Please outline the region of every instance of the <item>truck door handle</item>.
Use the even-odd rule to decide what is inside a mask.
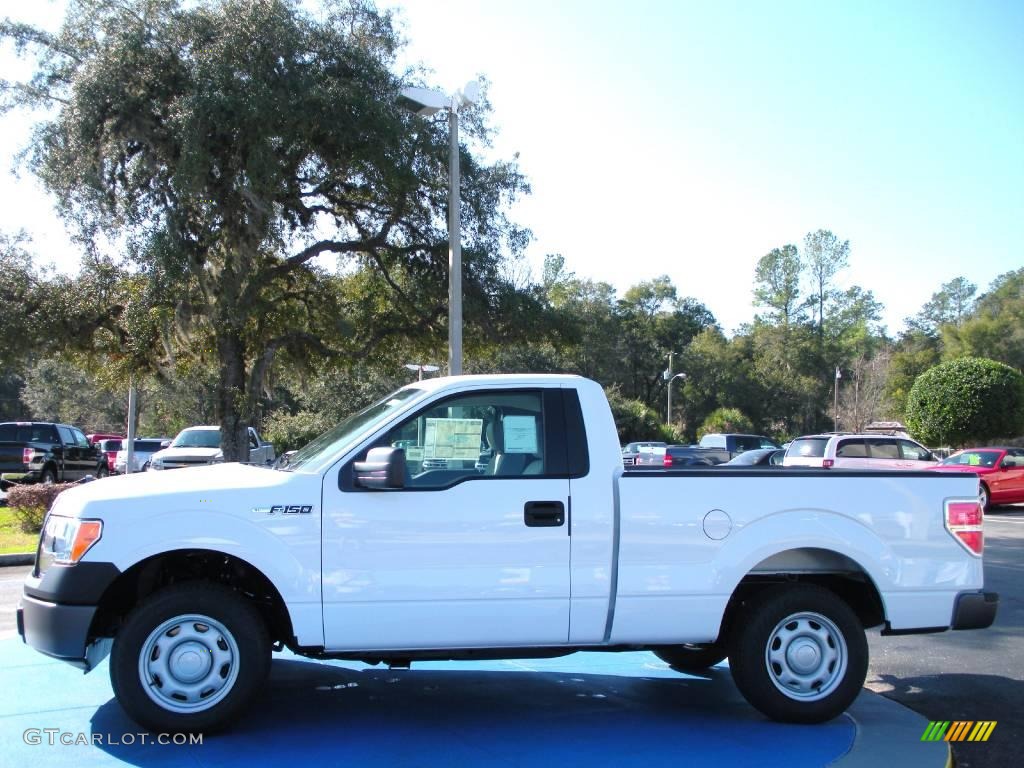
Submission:
[[[524,522],[527,527],[558,527],[563,525],[565,520],[564,504],[560,501],[531,501],[525,503],[524,512]]]

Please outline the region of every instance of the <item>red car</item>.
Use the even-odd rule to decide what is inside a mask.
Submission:
[[[112,475],[114,472],[114,464],[117,453],[122,447],[124,438],[115,436],[113,437],[103,437],[95,441],[99,448],[106,456],[108,465],[108,470]]]
[[[953,454],[932,469],[936,471],[973,473],[978,475],[980,480],[979,497],[983,507],[987,509],[989,505],[1009,504],[1024,502],[1024,448],[1002,447],[966,448]]]

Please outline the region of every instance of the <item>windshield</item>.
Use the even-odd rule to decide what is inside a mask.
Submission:
[[[999,457],[1000,453],[996,451],[965,451],[949,457],[941,462],[942,465],[951,466],[965,466],[994,467],[995,464]]]
[[[219,429],[186,429],[175,438],[170,447],[175,448],[220,448],[220,433]]]
[[[332,429],[318,437],[290,457],[283,469],[289,471],[301,468],[315,473],[337,459],[359,437],[371,431],[378,425],[387,421],[393,413],[401,408],[409,401],[423,394],[423,390],[409,387],[398,390],[346,419]]]

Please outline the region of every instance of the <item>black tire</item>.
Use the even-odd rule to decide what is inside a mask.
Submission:
[[[106,462],[104,462],[97,467],[96,474],[96,478],[103,478],[107,477],[110,473]]]
[[[868,647],[863,627],[852,609],[833,592],[814,585],[797,584],[772,588],[751,598],[755,602],[736,623],[729,652],[730,667],[735,683],[748,702],[764,714],[777,721],[799,723],[820,723],[836,717],[848,708],[862,689],[868,666]]]
[[[132,719],[155,732],[172,733],[211,732],[225,727],[242,712],[265,681],[271,658],[271,646],[265,623],[253,604],[224,586],[200,582],[170,586],[148,597],[129,614],[115,639],[110,662],[110,679],[118,702]]]
[[[656,656],[676,670],[684,672],[695,672],[702,671],[714,666],[726,658],[728,654],[725,647],[717,643],[696,645],[686,644],[675,646],[659,648],[653,651]]]
[[[991,506],[990,491],[984,483],[979,483],[979,501],[984,512],[989,510]]]
[[[57,477],[55,469],[52,467],[47,466],[42,470],[39,482],[44,485],[51,485],[57,483]]]

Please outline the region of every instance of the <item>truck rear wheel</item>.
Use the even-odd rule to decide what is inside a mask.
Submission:
[[[710,644],[686,644],[660,648],[654,651],[655,655],[674,669],[685,672],[695,672],[707,669],[715,665],[727,657],[727,650],[721,645],[717,643]]]
[[[241,713],[266,678],[272,651],[265,623],[253,605],[228,588],[218,585],[195,582],[172,586],[150,596],[129,615],[115,639],[110,662],[110,677],[116,698],[131,718],[153,731],[170,733],[214,731],[224,726]]]
[[[729,654],[731,671],[736,685],[750,704],[772,719],[785,722],[816,723],[829,720],[844,712],[861,691],[867,673],[868,649],[863,627],[851,608],[834,593],[815,585],[800,584],[769,589],[754,598],[757,602],[736,625]]]

